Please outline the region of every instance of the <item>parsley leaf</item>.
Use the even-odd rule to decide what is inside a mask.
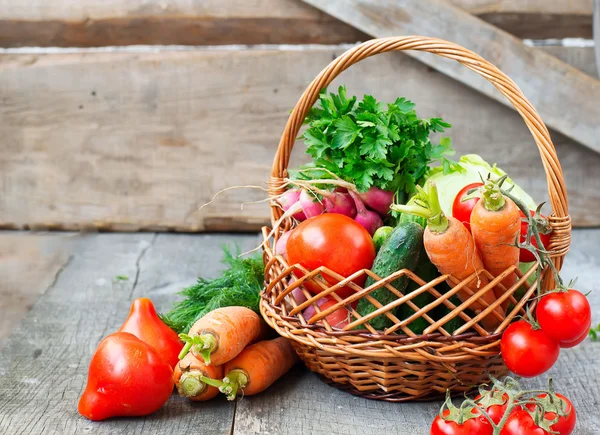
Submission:
[[[433,133],[441,133],[452,126],[440,118],[420,119],[415,110],[415,104],[403,97],[396,99],[393,103],[385,104],[378,102],[373,96],[365,95],[357,105],[357,97],[347,97],[346,87],[341,86],[336,93],[327,93],[325,89],[320,93],[319,106],[311,109],[305,120],[308,127],[302,136],[307,147],[307,153],[313,157],[312,167],[327,169],[347,181],[354,183],[359,191],[365,191],[374,186],[382,189],[396,192],[400,190],[412,195],[433,162],[442,164],[445,172],[460,169],[457,163],[448,158],[454,154],[450,138],[444,137],[435,145],[431,143],[429,136]]]

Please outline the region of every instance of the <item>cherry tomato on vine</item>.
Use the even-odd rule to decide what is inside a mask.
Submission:
[[[542,329],[534,329],[531,324],[524,320],[520,320],[511,324],[505,331],[501,340],[501,353],[505,363],[509,370],[519,376],[526,377],[532,377],[540,375],[550,369],[554,364],[558,358],[560,350],[559,344],[547,336]]]
[[[484,185],[480,182],[469,184],[462,188],[457,194],[453,202],[452,209],[452,216],[464,224],[466,228],[470,231],[470,217],[473,209],[479,200],[479,197],[475,197],[462,201],[468,195],[468,191]]]
[[[560,416],[557,422],[549,427],[554,431],[557,432],[561,435],[568,435],[572,433],[576,423],[576,412],[570,400],[564,396],[557,393],[556,396],[564,402],[564,412],[568,415],[564,416]],[[545,412],[544,418],[548,420],[554,420],[557,415],[553,412]],[[536,407],[534,404],[525,405],[530,411],[534,411]],[[543,399],[549,396],[546,394],[540,394],[536,397]]]
[[[431,425],[430,435],[493,435],[493,429],[488,420],[481,415],[464,421],[461,425],[455,421],[442,419],[438,414]],[[446,417],[449,415],[450,411],[447,409],[442,413]]]
[[[521,243],[525,242],[529,224],[528,222],[523,220],[525,216],[522,211],[519,211],[521,219],[521,223],[520,238],[519,242]],[[526,263],[535,261],[535,257],[530,251],[524,248],[521,248],[519,261],[522,262],[526,262]],[[544,248],[548,248],[550,241],[551,233],[543,234],[540,232],[539,236]],[[532,235],[530,242],[536,248],[538,248],[537,239]],[[532,217],[535,215],[535,211],[529,210]],[[542,219],[546,217],[542,215]]]
[[[510,414],[504,426],[500,432],[500,435],[550,435],[547,431],[537,426],[529,413],[522,409],[517,409]]]
[[[359,270],[371,268],[375,257],[375,249],[373,241],[368,232],[358,223],[345,215],[333,213],[325,213],[306,220],[293,230],[287,242],[287,252],[289,264],[299,264],[309,270],[313,270],[324,266],[344,277],[348,277]],[[340,297],[345,298],[355,292],[347,286],[335,291]],[[306,282],[307,289],[316,294],[323,290],[316,283]],[[322,274],[327,282],[332,285],[338,283],[336,279],[326,274]],[[353,281],[360,286],[364,285],[366,278],[366,274]],[[296,270],[294,274],[298,277],[304,276],[302,271]]]
[[[505,402],[501,404],[493,404],[488,406],[485,400],[482,402],[482,396],[478,395],[475,399],[476,402],[483,407],[484,407],[487,413],[495,424],[498,424],[502,419],[505,413],[508,406],[508,401],[509,399],[508,394],[504,393],[502,396],[502,400]],[[494,394],[501,394],[495,390],[494,390]]]
[[[591,323],[591,310],[589,302],[585,295],[575,289],[571,289],[566,291],[560,291],[548,293],[541,298],[536,309],[536,314],[537,320],[543,331],[547,336],[560,344],[573,342],[589,331]]]
[[[572,341],[564,341],[560,343],[560,347],[563,348],[571,348],[576,346],[582,342],[587,338],[589,333],[589,329],[591,328],[591,317],[590,320],[585,330],[581,335],[581,336],[576,339]]]

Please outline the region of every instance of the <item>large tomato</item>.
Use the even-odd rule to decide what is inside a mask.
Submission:
[[[557,432],[561,435],[568,435],[572,433],[576,423],[576,412],[570,400],[564,396],[557,393],[556,395],[563,403],[563,409],[566,415],[567,416],[560,416],[557,422],[550,426],[553,431]],[[551,421],[556,418],[556,414],[553,412],[545,412],[544,418]],[[527,404],[526,406],[530,411],[534,411],[536,407],[534,404]],[[548,394],[540,394],[537,398],[545,399]]]
[[[341,329],[348,325],[350,318],[350,313],[347,308],[341,307],[324,318],[332,327]],[[337,304],[337,301],[331,296],[327,295],[318,300],[317,304],[321,312],[324,311]],[[313,305],[309,305],[303,312],[304,318],[308,321],[317,314]]]
[[[466,420],[461,424],[451,420],[445,420],[438,415],[434,420],[431,427],[430,435],[492,435],[493,429],[488,420],[484,417],[482,415]],[[447,409],[442,413],[445,417],[449,415],[449,410]]]
[[[452,210],[452,216],[464,224],[466,228],[470,231],[470,219],[472,211],[480,198],[478,197],[473,197],[464,201],[462,200],[468,195],[468,191],[484,185],[480,182],[468,184],[460,190],[453,201]]]
[[[371,236],[362,226],[352,219],[344,215],[332,213],[326,213],[306,220],[293,230],[287,242],[287,252],[289,264],[299,264],[310,271],[324,266],[344,277],[349,276],[360,270],[371,268],[375,257],[375,248]],[[344,298],[352,294],[353,290],[347,286],[335,291],[339,296]],[[308,290],[316,294],[323,290],[316,283],[306,282],[305,284]],[[338,283],[336,279],[326,274],[322,274],[326,281],[332,285]],[[353,281],[360,286],[364,285],[366,278],[366,274]],[[299,277],[303,276],[302,271],[296,270],[295,274]]]
[[[528,222],[524,220],[525,216],[522,211],[519,211],[521,219],[520,243],[524,243],[526,238],[528,227],[529,226]],[[528,250],[524,248],[521,248],[519,262],[531,262],[535,261],[534,255]],[[539,236],[544,248],[548,248],[550,241],[551,233],[545,234],[540,233]],[[537,239],[532,234],[531,239],[531,243],[534,247],[538,247],[537,243]],[[534,211],[530,209],[530,213],[532,217],[536,214]],[[541,217],[545,219],[544,215]]]
[[[501,341],[501,353],[505,363],[509,370],[519,376],[526,377],[532,377],[540,375],[550,369],[554,364],[558,358],[560,350],[559,344],[550,338],[540,329],[535,329],[527,322],[522,319],[510,325],[503,334]]]
[[[591,310],[590,305],[585,295],[575,289],[569,289],[571,290],[554,292],[544,295],[540,300],[536,310],[536,317],[542,329],[547,336],[560,343],[571,343],[579,338],[588,331],[591,324]]]

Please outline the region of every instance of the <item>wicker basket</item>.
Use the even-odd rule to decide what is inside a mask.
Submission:
[[[449,301],[449,297],[476,280],[476,273],[462,283],[447,274],[427,283],[408,270],[402,270],[382,280],[367,269],[345,278],[325,268],[309,271],[298,265],[290,265],[280,256],[275,256],[267,239],[264,251],[266,287],[262,294],[261,312],[266,321],[281,335],[291,339],[299,356],[310,369],[338,387],[363,397],[391,401],[423,400],[441,397],[449,387],[455,393],[468,391],[488,379],[489,374],[499,377],[508,372],[500,355],[500,340],[502,332],[515,317],[522,313],[536,291],[536,284],[529,286],[523,297],[516,301],[514,294],[534,271],[535,266],[523,275],[512,266],[498,277],[492,277],[486,270],[478,271],[490,277],[490,284],[480,289],[467,301],[457,306]],[[291,114],[284,131],[273,164],[270,183],[270,197],[282,193],[291,151],[305,116],[318,97],[319,91],[330,84],[335,77],[351,65],[375,54],[398,50],[416,50],[429,52],[455,60],[486,78],[511,102],[529,128],[539,149],[547,177],[552,213],[549,220],[554,230],[549,249],[558,270],[569,247],[571,226],[567,205],[567,197],[561,168],[547,128],[515,83],[497,68],[476,54],[456,44],[433,38],[411,36],[385,38],[368,41],[349,50],[333,61],[315,78],[302,95]],[[384,331],[377,331],[349,305],[352,301],[364,297],[380,308],[374,313],[383,314],[393,321],[393,326]],[[506,299],[515,305],[493,333],[486,331],[479,323]],[[472,302],[496,286],[505,291],[504,296],[476,316],[467,310]],[[318,314],[309,322],[302,315],[302,310],[326,294],[331,294],[339,303],[323,312],[316,308]],[[342,330],[332,328],[324,318],[343,305],[352,312],[352,322]],[[421,287],[405,296],[388,284],[404,274]],[[368,294],[381,286],[396,294],[397,300],[383,307]],[[418,337],[405,326],[418,317],[424,317],[431,325]],[[435,296],[435,301],[421,309],[411,302],[412,298],[426,290]],[[416,312],[409,318],[401,320],[390,313],[393,307],[407,303]],[[450,309],[450,315],[435,322],[427,313],[441,303]],[[444,328],[444,323],[459,315],[466,323],[451,335]],[[376,278],[376,283],[364,289],[351,281],[364,274]],[[514,271],[520,280],[511,289],[504,289],[500,283],[504,277]],[[357,293],[343,301],[333,292],[342,286],[350,286]],[[299,305],[289,293],[299,286],[309,300]],[[317,296],[310,295],[303,286],[308,279],[324,290]],[[542,276],[544,290],[554,286],[553,275],[547,269]],[[435,288],[445,280],[454,288],[442,295]],[[333,277],[340,282],[332,286],[319,278],[321,272]],[[271,209],[273,224],[281,217],[282,211],[274,203]],[[296,223],[290,219],[277,231],[276,239]],[[300,280],[292,277],[295,267],[306,273]],[[365,325],[361,331],[354,328],[358,325]],[[263,234],[265,239],[269,231],[265,228]]]

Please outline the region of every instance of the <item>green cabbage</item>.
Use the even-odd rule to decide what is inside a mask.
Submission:
[[[445,174],[442,167],[432,168],[427,176],[426,181],[430,180],[436,183],[439,195],[440,204],[445,214],[451,215],[453,201],[460,190],[466,185],[487,179],[489,173],[495,180],[506,174],[502,169],[498,168],[495,164],[491,166],[477,154],[469,154],[461,157],[459,163],[463,170],[457,169]],[[514,186],[511,193],[524,202],[532,210],[536,210],[536,204],[532,198],[509,178],[507,178],[503,185],[504,190]]]

